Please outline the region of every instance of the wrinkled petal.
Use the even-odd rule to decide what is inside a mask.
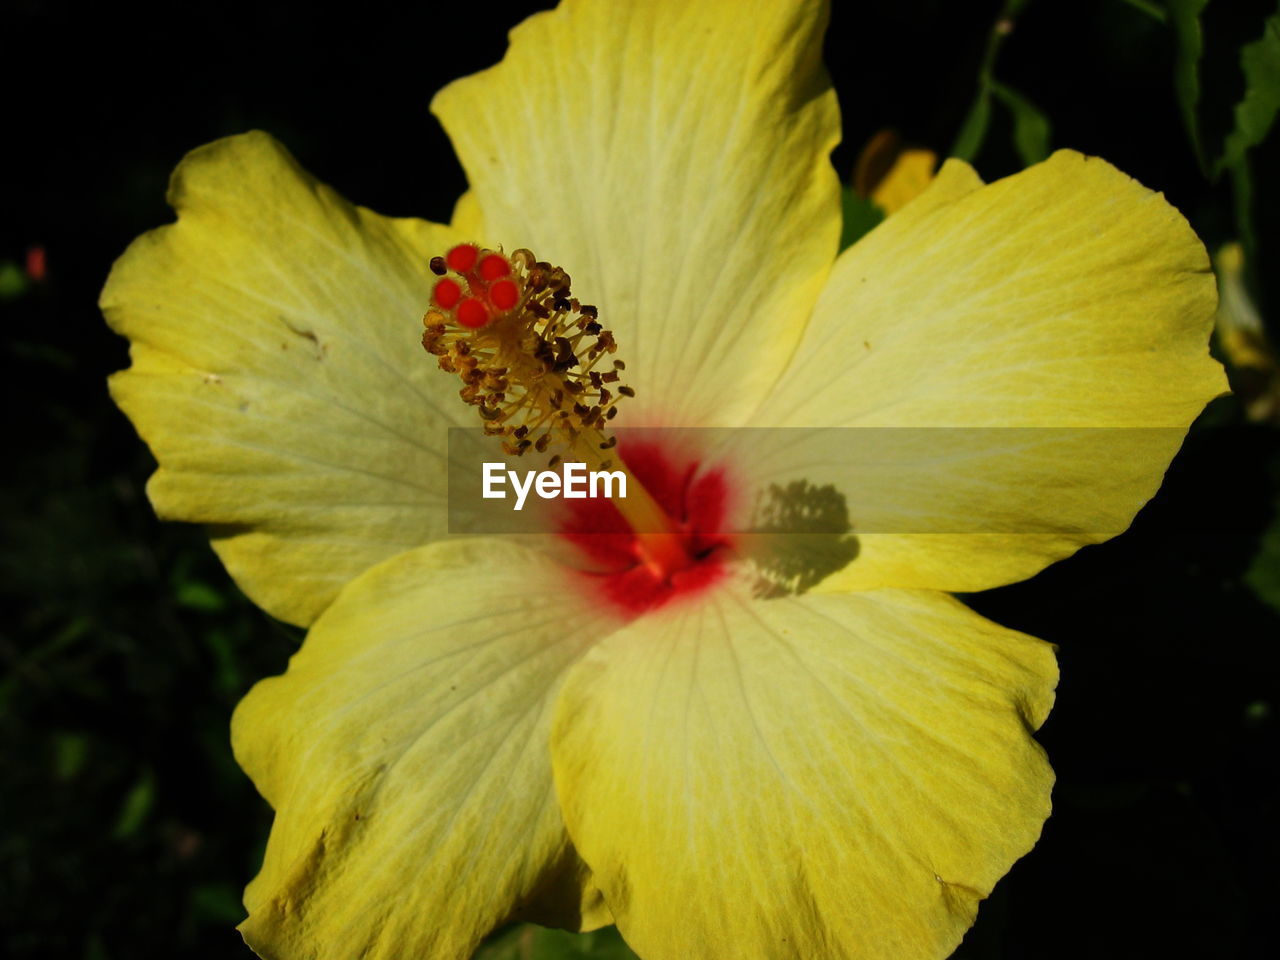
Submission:
[[[945,957],[974,919],[978,902],[1037,838],[1048,812],[1052,772],[1031,734],[1049,711],[1057,675],[1051,645],[990,623],[941,593],[890,590],[752,602],[739,590],[726,590],[701,603],[668,607],[609,637],[574,668],[561,694],[552,740],[556,784],[570,835],[589,864],[625,938],[645,960],[740,957],[914,960]]]
[[[446,427],[461,410],[448,377],[441,376],[418,342],[433,279],[425,263],[452,240],[448,228],[419,221],[385,218],[349,204],[305,173],[279,144],[261,132],[221,140],[189,153],[173,176],[169,197],[179,221],[140,237],[116,263],[100,304],[113,329],[131,339],[132,366],[111,379],[112,393],[160,462],[147,490],[161,517],[211,524],[215,547],[244,592],[275,616],[298,625],[311,622],[344,584],[375,563],[443,534]]]
[[[653,0],[597,3],[567,0],[555,10],[534,16],[512,31],[510,48],[502,64],[444,88],[433,103],[464,165],[490,244],[528,248],[572,274],[576,295],[599,306],[603,324],[615,332],[638,396],[626,414],[626,423],[733,424],[775,378],[795,344],[837,248],[841,225],[838,183],[827,156],[839,138],[839,111],[819,56],[827,6],[817,0],[786,0],[743,11],[738,4]]]
[[[236,710],[232,731],[236,757],[277,812],[262,871],[245,893],[249,917],[240,928],[250,947],[273,960],[319,957],[358,957],[367,960],[468,958],[481,938],[502,922],[519,919],[587,929],[609,920],[566,836],[552,786],[548,740],[552,702],[566,670],[605,626],[590,613],[577,610],[548,562],[513,544],[477,540],[436,544],[397,557],[354,581],[319,619],[285,675],[260,682]]]
[[[932,187],[844,253],[836,264],[791,368],[759,410],[761,425],[861,428],[951,428],[950,443],[964,446],[958,431],[977,430],[967,462],[957,468],[941,457],[931,489],[903,494],[903,504],[936,517],[936,525],[897,536],[879,529],[859,537],[859,558],[824,584],[824,590],[892,586],[977,591],[1024,578],[1081,547],[1119,533],[1155,491],[1188,426],[1208,400],[1226,390],[1222,369],[1206,350],[1215,304],[1214,283],[1203,248],[1184,220],[1165,200],[1100,160],[1065,151],[1022,173],[983,187],[965,164],[949,160]],[[842,487],[855,533],[860,523],[856,471],[841,462],[835,439],[822,455],[796,459],[774,480],[828,478]],[[1001,514],[994,533],[964,533],[991,509]],[[1015,429],[1003,444],[993,437],[1002,428],[1037,428],[1037,443]]]

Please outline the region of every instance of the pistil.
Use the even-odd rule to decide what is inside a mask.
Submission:
[[[626,364],[614,357],[618,347],[611,333],[601,325],[597,308],[572,297],[569,274],[521,248],[509,256],[466,243],[431,261],[431,269],[438,277],[431,308],[424,317],[423,345],[445,371],[457,374],[464,383],[459,395],[466,403],[476,406],[486,434],[500,436],[507,454],[549,454],[552,468],[565,459],[583,462],[591,469],[621,471],[626,474],[628,495],[613,502],[635,533],[637,560],[664,580],[694,563],[686,547],[687,537],[628,468],[616,451],[617,438],[607,431],[621,399],[634,397],[634,390],[620,382]]]

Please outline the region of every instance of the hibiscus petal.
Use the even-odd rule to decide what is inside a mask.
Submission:
[[[566,837],[552,786],[548,740],[553,699],[566,670],[606,625],[589,612],[576,610],[549,562],[512,543],[477,541],[440,543],[399,556],[353,581],[316,623],[285,675],[258,683],[234,713],[232,736],[237,759],[277,811],[262,871],[245,893],[249,917],[240,927],[247,942],[265,958],[468,958],[481,938],[503,921],[519,919],[587,929],[610,921]]]
[[[561,694],[552,740],[557,789],[567,825],[629,944],[647,960],[726,956],[908,960],[945,957],[973,921],[979,901],[1037,838],[1048,812],[1052,772],[1031,734],[1048,712],[1057,675],[1051,645],[987,622],[945,594],[893,591],[753,601],[737,590],[649,615],[603,642],[575,667]]]
[[[628,404],[627,424],[654,420],[670,425],[733,424],[773,381],[795,344],[836,251],[841,227],[838,182],[827,156],[839,138],[839,111],[819,57],[827,5],[811,0],[759,4],[746,14],[737,4],[655,0],[595,3],[567,0],[554,11],[534,16],[515,29],[502,64],[444,88],[433,103],[465,167],[491,243],[528,248],[570,272],[578,296],[599,306],[603,323],[616,333],[638,401]]]
[[[348,580],[379,561],[443,534],[446,425],[464,409],[417,341],[433,284],[426,260],[452,242],[450,229],[421,221],[384,218],[347,203],[304,172],[282,146],[263,133],[218,140],[189,154],[174,174],[169,195],[179,221],[140,237],[115,264],[100,301],[111,327],[131,340],[132,367],[111,379],[112,393],[160,462],[147,490],[161,517],[213,524],[214,546],[241,587],[272,615],[297,624],[310,623]]]
[[[1103,161],[1064,151],[1025,171],[982,188],[965,165],[950,160],[932,187],[840,256],[788,374],[760,409],[761,425],[867,428],[954,428],[946,442],[965,449],[964,429],[972,431],[961,468],[943,465],[929,491],[903,492],[902,506],[930,515],[933,524],[896,537],[881,524],[859,538],[859,558],[823,585],[825,590],[891,586],[976,591],[1023,579],[1082,546],[1118,534],[1155,491],[1187,428],[1207,401],[1227,389],[1223,371],[1206,350],[1215,306],[1214,282],[1204,249],[1183,218],[1167,202]],[[796,457],[773,481],[791,475],[821,483],[841,476],[855,534],[861,517],[852,464],[841,464],[841,449],[866,452],[867,443],[847,442],[834,433],[822,456]],[[1000,514],[991,533],[973,533],[988,512]],[[1007,428],[1040,428],[1033,444],[1026,431],[997,432]]]

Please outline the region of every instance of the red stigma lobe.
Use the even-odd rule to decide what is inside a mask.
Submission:
[[[497,309],[504,312],[514,307],[519,298],[519,289],[513,280],[501,280],[492,285],[489,292],[490,300]]]
[[[433,299],[436,305],[446,310],[452,309],[460,301],[462,293],[461,288],[457,282],[448,278],[438,281],[434,288]]]
[[[445,258],[450,269],[461,274],[467,273],[475,266],[479,252],[477,247],[472,244],[462,244],[451,249]]]
[[[490,319],[490,314],[488,309],[482,301],[475,297],[471,297],[461,302],[457,307],[456,314],[459,324],[470,329],[477,329],[486,325]]]
[[[510,275],[511,267],[507,260],[502,256],[495,254],[490,254],[480,261],[479,272],[483,279],[491,281]]]

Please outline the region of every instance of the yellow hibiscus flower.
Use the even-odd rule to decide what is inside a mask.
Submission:
[[[472,185],[449,225],[385,218],[342,201],[262,133],[229,138],[193,151],[174,174],[170,197],[179,221],[139,238],[115,265],[101,300],[109,323],[132,341],[132,367],[112,378],[112,391],[160,462],[147,490],[160,516],[208,524],[215,548],[242,589],[272,615],[310,630],[286,675],[260,682],[235,713],[236,756],[277,812],[263,867],[246,892],[245,940],[264,958],[466,958],[495,926],[516,919],[587,930],[613,921],[644,960],[736,957],[933,959],[957,945],[991,887],[1035,842],[1050,808],[1051,769],[1032,735],[1051,707],[1057,672],[1050,645],[984,620],[947,594],[1009,584],[1123,528],[1154,491],[1193,417],[1225,384],[1206,348],[1216,296],[1203,247],[1167,202],[1100,160],[1068,152],[988,186],[964,162],[948,161],[925,191],[839,257],[840,186],[827,158],[839,135],[838,105],[819,61],[825,4],[788,0],[754,8],[686,0],[571,0],[518,26],[502,64],[448,86],[433,101]],[[431,258],[467,242],[531,250],[566,269],[616,338],[635,397],[619,407],[617,426],[1032,429],[1045,439],[1010,450],[995,442],[913,482],[910,531],[862,530],[865,506],[840,457],[752,465],[728,485],[797,478],[840,488],[857,533],[857,549],[822,567],[823,577],[763,597],[732,544],[696,553],[677,537],[683,563],[644,566],[639,595],[611,591],[633,568],[591,578],[526,539],[446,539],[446,428],[480,423],[416,341],[435,286]],[[1132,449],[1104,457],[1072,437],[1133,427]],[[662,486],[661,457],[637,473]]]

